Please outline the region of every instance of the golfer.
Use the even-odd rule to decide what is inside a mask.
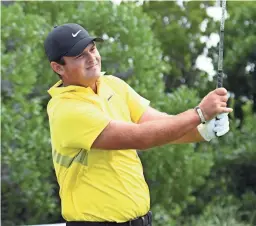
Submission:
[[[202,99],[198,106],[174,116],[162,113],[150,107],[150,102],[138,94],[126,83],[117,77],[104,75],[101,71],[101,57],[95,44],[102,38],[91,37],[85,29],[77,24],[66,24],[54,27],[45,40],[45,50],[53,71],[59,75],[60,79],[48,92],[52,97],[48,104],[47,109],[49,118],[52,148],[52,153],[55,171],[60,188],[60,194],[63,218],[67,221],[67,226],[152,226],[152,216],[150,210],[149,190],[144,178],[142,165],[135,149],[143,150],[170,143],[186,143],[210,140],[216,136],[224,135],[229,129],[229,123],[227,114],[221,114],[231,112],[232,108],[227,108],[227,91],[223,88],[219,88],[212,91]],[[220,120],[215,120],[215,116],[219,116]]]

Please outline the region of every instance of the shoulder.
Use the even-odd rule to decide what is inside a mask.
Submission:
[[[84,115],[89,112],[95,111],[93,104],[84,102],[80,100],[74,99],[59,98],[61,97],[57,98],[52,98],[49,102],[47,106],[47,112],[50,119],[60,121],[65,120],[69,120],[77,118]]]
[[[126,82],[119,78],[111,75],[108,75],[103,77],[105,84],[117,93],[123,96],[124,94],[125,96],[128,91],[128,84]]]
[[[108,76],[103,76],[104,81],[110,85],[114,85],[118,84],[123,86],[127,84],[126,82],[119,78],[115,76],[111,75],[106,75]]]

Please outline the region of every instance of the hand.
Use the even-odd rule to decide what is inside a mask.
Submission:
[[[228,113],[223,113],[216,116],[217,120],[215,120],[215,127],[213,129],[214,132],[216,132],[216,136],[222,136],[228,132],[229,130],[229,122]]]
[[[199,105],[200,109],[201,109],[203,114],[206,121],[210,120],[214,118],[218,115],[222,113],[228,113],[233,111],[233,109],[227,107],[228,96],[227,95],[227,90],[224,88],[218,88],[213,91],[209,93],[204,97]]]
[[[215,118],[209,121],[204,124],[201,124],[197,127],[198,131],[203,138],[207,141],[209,141],[216,137],[222,136],[228,132],[229,130],[229,122],[228,113],[222,113],[217,116],[217,119],[215,119]]]

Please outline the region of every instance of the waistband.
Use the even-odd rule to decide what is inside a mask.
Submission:
[[[152,220],[152,212],[150,211],[145,215],[132,220],[125,222],[121,223],[113,222],[98,222],[80,221],[70,221],[66,222],[66,226],[151,226]]]

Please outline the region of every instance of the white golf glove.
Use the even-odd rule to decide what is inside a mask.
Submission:
[[[198,125],[197,128],[201,136],[207,141],[209,141],[217,136],[217,137],[222,136],[228,132],[229,130],[229,122],[228,113],[222,113],[217,116],[217,119],[215,119],[215,118],[203,124]]]

